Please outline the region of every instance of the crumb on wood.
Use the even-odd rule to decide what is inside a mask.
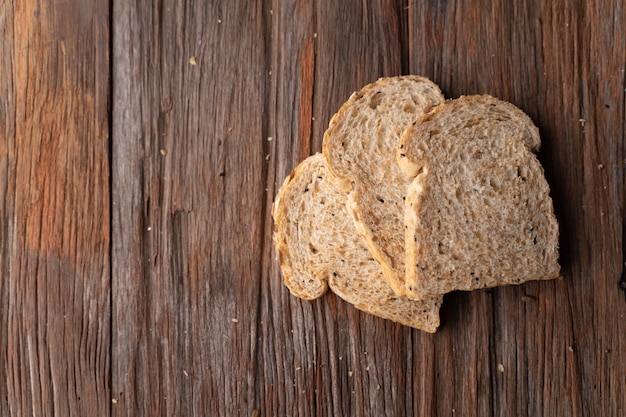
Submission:
[[[231,320],[233,323],[237,323],[240,321],[236,318],[232,318]]]
[[[197,61],[195,56],[191,56],[189,59],[189,63],[194,66],[197,65]]]
[[[117,404],[118,402],[118,400],[114,398],[110,401],[114,404]]]
[[[500,373],[504,373],[505,369],[504,365],[503,364],[499,364],[498,363],[497,368]]]
[[[167,155],[167,150],[165,148],[161,148],[163,149],[160,149],[160,154],[164,156]]]

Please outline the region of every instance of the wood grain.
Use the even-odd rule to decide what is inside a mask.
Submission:
[[[112,391],[117,402],[112,415],[249,415],[258,404],[260,379],[258,357],[260,284],[267,195],[264,182],[269,165],[266,120],[263,116],[268,78],[265,47],[270,10],[261,3],[227,2],[216,4],[189,1],[164,3],[158,8],[149,2],[114,3],[113,136],[120,139],[113,142],[113,239],[112,243],[113,305]]]
[[[626,415],[626,317],[624,221],[626,166],[626,12],[620,0],[441,1],[395,0],[353,1],[304,0],[113,2],[44,1],[0,3],[0,342],[0,415],[112,415],[373,416],[436,415],[461,416]],[[271,204],[281,182],[300,161],[321,149],[322,135],[331,117],[352,92],[380,77],[408,73],[424,74],[440,85],[447,97],[485,92],[510,101],[525,110],[539,126],[543,142],[539,158],[544,165],[560,225],[563,280],[445,295],[440,332],[430,335],[364,314],[330,293],[315,302],[296,299],[284,286],[271,244]]]
[[[7,1],[0,5],[0,205],[1,230],[0,255],[1,284],[0,337],[3,355],[0,364],[0,413],[5,416],[38,415],[109,415],[110,307],[108,107],[108,7],[106,2],[68,1],[57,5]]]

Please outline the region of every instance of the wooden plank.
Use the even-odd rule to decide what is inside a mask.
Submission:
[[[259,369],[258,354],[261,253],[263,249],[267,166],[267,126],[263,117],[267,85],[266,28],[271,15],[262,2],[165,2],[158,6],[146,0],[132,3],[115,2],[113,13],[114,28],[113,115],[113,243],[112,247],[113,293],[112,388],[116,402],[112,415],[249,415],[258,404]]]
[[[0,414],[5,415],[56,415],[77,416],[110,414],[109,375],[110,313],[108,111],[109,100],[108,47],[108,1],[81,1],[1,2],[0,7],[0,179],[0,303],[0,339],[3,354],[0,363]]]
[[[271,248],[271,221],[267,212],[265,220],[264,263],[261,291],[260,399],[259,409],[263,415],[412,415],[413,406],[409,389],[410,375],[406,371],[414,362],[410,349],[413,332],[408,328],[363,314],[331,293],[313,302],[294,298],[285,287]],[[273,8],[269,127],[269,135],[275,138],[271,146],[272,161],[268,177],[268,194],[267,205],[290,170],[310,154],[321,151],[322,136],[331,117],[352,92],[382,76],[400,74],[406,57],[406,11],[402,1],[344,2],[317,1],[313,2],[280,2]],[[398,343],[387,344],[390,339]]]
[[[626,366],[618,353],[626,351],[625,297],[618,285],[624,266],[624,173],[626,30],[623,3],[609,0],[589,3],[538,0],[516,4],[504,1],[430,3],[411,1],[409,22],[410,70],[427,75],[440,84],[449,98],[464,94],[489,93],[511,101],[529,113],[540,129],[544,143],[539,157],[545,166],[561,228],[561,249],[564,280],[555,282],[535,283],[483,293],[457,295],[460,306],[447,301],[445,308],[459,308],[459,319],[451,321],[437,336],[434,349],[438,352],[448,344],[485,334],[488,342],[480,347],[482,363],[474,376],[457,379],[442,390],[428,394],[436,414],[449,413],[451,403],[457,410],[478,407],[478,414],[507,415],[617,415],[625,413]],[[478,379],[490,381],[486,386],[492,397],[490,403],[478,406],[481,399],[462,387],[476,387]],[[475,359],[467,363],[467,352],[463,349],[452,356],[459,366],[476,366]],[[472,310],[484,303],[490,306],[486,316],[472,316]],[[433,387],[433,375],[417,376],[420,386]],[[448,369],[437,359],[434,374],[448,375]],[[522,296],[532,296],[533,302],[523,302]]]

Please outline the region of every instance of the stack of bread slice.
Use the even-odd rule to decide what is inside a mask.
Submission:
[[[439,325],[439,310],[445,293],[457,290],[471,290],[559,277],[558,227],[542,166],[535,155],[540,145],[538,130],[530,118],[514,105],[486,95],[462,97],[446,101],[436,85],[423,76],[402,76],[380,79],[352,95],[332,119],[324,136],[323,152],[309,157],[293,170],[278,191],[272,211],[275,224],[273,240],[285,284],[294,295],[306,299],[319,298],[330,288],[333,292],[363,311],[429,332],[435,332]]]

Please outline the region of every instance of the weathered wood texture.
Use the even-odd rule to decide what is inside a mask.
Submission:
[[[97,2],[85,1],[0,2],[0,338],[0,415],[44,415],[185,416],[208,415],[315,416],[327,415],[390,416],[419,415],[625,415],[626,409],[626,293],[620,288],[625,260],[626,11],[622,0],[440,1],[375,0],[371,1],[286,0],[231,1]],[[297,163],[319,149],[327,122],[351,92],[380,77],[406,73],[425,74],[440,85],[447,97],[486,92],[518,104],[538,123],[544,143],[539,157],[545,166],[561,228],[563,280],[445,296],[440,332],[430,335],[361,313],[332,294],[312,302],[295,299],[284,287],[271,245],[271,203],[279,185]]]
[[[109,132],[109,15],[107,1],[80,1],[56,2],[0,1],[0,272],[0,335],[2,358],[0,362],[0,415],[5,416],[78,416],[110,414],[110,212],[108,136]]]
[[[114,2],[113,107],[113,138],[112,153],[113,201],[112,226],[113,310],[112,391],[116,403],[112,415],[236,415],[253,406],[259,397],[259,382],[263,376],[258,361],[261,332],[261,277],[268,197],[264,182],[270,164],[263,158],[268,146],[260,139],[267,130],[266,97],[268,11],[259,2],[166,2],[155,8],[152,1]]]

